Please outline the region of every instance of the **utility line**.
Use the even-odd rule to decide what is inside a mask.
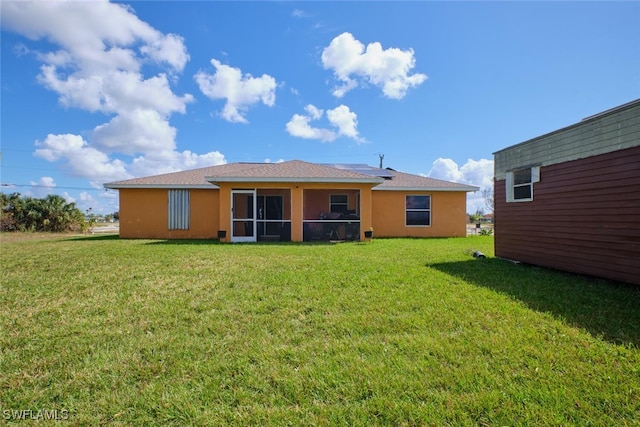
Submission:
[[[100,191],[101,192],[109,189],[100,189],[93,187],[80,187],[54,186],[49,186],[38,184],[22,184],[4,183],[0,183],[0,187],[4,188],[21,187],[47,188],[53,190],[57,189],[72,190]]]

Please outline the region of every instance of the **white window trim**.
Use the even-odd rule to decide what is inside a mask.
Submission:
[[[432,209],[432,199],[431,194],[405,194],[405,209],[404,207],[405,213],[405,227],[432,227],[432,214],[431,216]],[[425,225],[411,225],[407,224],[407,212],[428,212],[429,216],[429,224]],[[429,209],[407,209],[406,205],[407,197],[416,197],[414,196],[429,197]]]
[[[534,197],[534,184],[540,181],[540,166],[534,166],[530,167],[531,173],[531,182],[527,184],[522,184],[517,186],[530,185],[531,190],[530,195],[531,193],[531,198],[516,199],[514,196],[514,172],[519,170],[528,169],[526,168],[518,168],[511,171],[506,172],[505,179],[505,184],[506,202],[509,203],[528,202],[533,201]]]

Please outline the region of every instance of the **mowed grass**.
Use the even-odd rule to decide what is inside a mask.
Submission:
[[[507,262],[493,257],[493,238],[484,236],[455,239],[377,239],[372,243],[231,245],[208,241],[121,240],[114,236],[68,237],[45,239],[3,239],[1,248],[0,333],[0,416],[10,410],[68,410],[68,425],[517,425],[638,425],[640,416],[640,291],[633,287]],[[488,259],[472,258],[474,249],[487,253]]]

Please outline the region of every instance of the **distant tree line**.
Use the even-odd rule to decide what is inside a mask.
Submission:
[[[43,231],[52,232],[75,231],[84,231],[87,225],[84,213],[76,207],[75,203],[69,203],[59,195],[49,195],[44,198],[21,197],[20,193],[5,194],[0,192],[0,231],[4,232],[11,231]]]

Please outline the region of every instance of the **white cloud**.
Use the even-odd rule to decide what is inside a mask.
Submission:
[[[68,168],[73,175],[87,178],[94,187],[101,188],[103,183],[126,179],[138,176],[152,175],[227,163],[221,152],[215,151],[200,155],[187,150],[180,152],[171,149],[149,153],[136,157],[129,166],[120,159],[111,159],[103,152],[89,146],[81,136],[72,134],[56,135],[50,135],[42,142],[37,142],[38,149],[33,153],[38,157],[51,161],[66,160]]]
[[[76,203],[77,200],[68,193],[69,192],[64,191],[61,195],[66,202],[69,203]]]
[[[275,91],[277,84],[274,78],[266,74],[256,78],[247,73],[243,75],[241,69],[222,64],[217,59],[212,59],[211,63],[217,71],[212,75],[202,71],[195,74],[195,79],[202,93],[212,100],[223,99],[227,100],[220,116],[230,122],[248,123],[245,115],[250,106],[261,102],[265,105],[272,107],[275,103]]]
[[[136,153],[150,153],[156,151],[172,150],[175,146],[176,129],[170,126],[168,122],[161,117],[156,110],[148,109],[137,109],[126,115],[119,115],[113,118],[110,122],[96,127],[92,134],[92,139],[96,147],[106,152],[118,152],[132,155]]]
[[[223,154],[217,151],[213,151],[205,154],[199,155],[188,150],[182,152],[170,151],[164,151],[138,157],[133,160],[130,170],[134,176],[143,176],[174,172],[184,170],[223,164],[227,163]]]
[[[305,111],[307,111],[308,115],[312,120],[316,120],[320,119],[323,115],[324,114],[324,110],[318,108],[311,104],[309,104],[305,107]]]
[[[176,71],[182,71],[189,57],[181,37],[173,34],[165,35],[139,19],[130,7],[102,0],[95,0],[90,2],[62,1],[31,1],[3,2],[2,13],[2,28],[20,33],[33,40],[45,38],[62,47],[61,54],[69,53],[80,69],[92,73],[118,69],[137,71],[140,67],[135,48],[140,45],[139,50],[142,55],[154,61],[166,64]]]
[[[451,159],[439,158],[433,162],[431,169],[426,176],[434,178],[477,186],[481,189],[474,193],[468,193],[467,200],[467,211],[472,213],[481,210],[485,212],[490,211],[482,193],[485,188],[493,192],[494,160],[482,159],[478,160],[468,159],[466,163],[460,167]]]
[[[72,174],[89,179],[93,185],[100,188],[100,183],[133,177],[127,171],[125,163],[118,159],[111,159],[104,153],[94,148],[90,147],[86,141],[79,135],[68,134],[56,135],[49,134],[44,141],[35,143],[39,148],[33,153],[36,156],[52,162],[65,159]]]
[[[357,129],[357,115],[344,105],[340,105],[334,109],[327,111],[327,118],[332,125],[338,128],[338,134],[346,136],[360,142],[365,142],[359,135]]]
[[[37,181],[30,181],[31,189],[27,192],[34,197],[38,198],[42,198],[54,193],[54,188],[57,186],[53,178],[48,176],[43,176]]]
[[[178,71],[182,71],[185,65],[189,60],[190,58],[185,47],[183,38],[174,34],[165,34],[150,41],[139,49],[150,57],[161,63],[165,63],[169,64]]]
[[[146,79],[139,73],[127,71],[104,69],[97,73],[87,74],[78,72],[70,74],[63,73],[56,65],[49,64],[41,66],[41,73],[38,78],[43,85],[58,93],[61,104],[68,107],[74,107],[93,112],[99,112],[122,114],[134,109],[153,109],[163,116],[167,116],[175,112],[185,113],[187,104],[193,101],[193,96],[189,94],[178,96],[172,92],[165,74],[160,74]]]
[[[316,128],[312,127],[309,123],[312,119],[312,117],[298,114],[294,114],[291,119],[286,125],[287,132],[293,136],[308,139],[316,139],[325,142],[329,142],[336,139],[336,133],[328,129]]]
[[[302,18],[307,16],[307,15],[303,10],[299,9],[294,9],[292,13],[292,16],[298,18]]]
[[[333,94],[337,97],[341,97],[359,85],[359,81],[372,84],[381,88],[386,97],[394,99],[400,99],[404,97],[408,89],[419,85],[427,79],[427,75],[419,73],[409,74],[416,64],[413,49],[403,50],[396,48],[383,49],[379,42],[373,42],[366,46],[354,38],[352,34],[345,32],[332,40],[329,46],[322,51],[322,60],[324,68],[332,70],[336,78],[341,81],[342,85],[334,89]]]
[[[365,140],[359,136],[357,129],[357,115],[349,110],[349,106],[341,105],[331,110],[327,110],[326,115],[329,122],[336,130],[325,128],[312,127],[309,122],[320,119],[324,116],[324,111],[310,104],[305,107],[306,115],[294,114],[291,119],[286,125],[287,131],[290,135],[307,139],[316,139],[325,142],[331,142],[341,136],[345,136],[353,139],[359,142],[365,142]]]
[[[116,191],[104,191],[97,194],[97,198],[87,192],[83,191],[79,195],[78,201],[76,203],[77,207],[84,212],[98,214],[109,214],[118,210],[118,196]]]
[[[38,185],[43,187],[47,187],[51,188],[56,187],[55,181],[52,177],[44,176],[42,177],[41,177],[37,183],[31,182],[31,185]]]
[[[179,95],[173,92],[170,82],[184,69],[189,57],[183,38],[174,34],[164,34],[139,19],[131,7],[102,0],[80,2],[72,1],[39,1],[3,2],[1,19],[3,30],[13,31],[33,40],[45,39],[56,48],[46,52],[36,52],[26,46],[20,47],[20,52],[35,53],[35,57],[42,62],[38,82],[58,94],[60,103],[65,106],[109,115],[110,119],[87,133],[87,140],[72,133],[54,135],[50,134],[41,142],[37,141],[34,155],[51,162],[64,161],[73,175],[86,178],[95,188],[102,188],[102,183],[142,175],[224,163],[224,156],[216,151],[200,155],[189,151],[176,152],[176,129],[169,124],[169,117],[175,113],[186,114],[186,106],[195,99],[189,94]],[[138,156],[128,164],[116,155]],[[274,102],[269,96],[264,95],[265,102]],[[151,75],[143,75],[143,68]]]

